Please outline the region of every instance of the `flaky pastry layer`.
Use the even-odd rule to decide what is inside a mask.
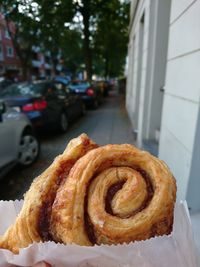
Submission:
[[[176,185],[175,180],[169,169],[164,162],[158,159],[147,152],[142,151],[131,145],[126,144],[118,145],[107,145],[98,147],[87,135],[83,134],[70,142],[63,154],[57,157],[49,168],[34,181],[26,194],[23,207],[16,221],[0,240],[0,247],[16,252],[34,242],[51,240],[68,244],[90,245],[99,244],[116,244],[138,240],[143,240],[158,235],[168,234],[172,231],[174,205],[176,197]]]

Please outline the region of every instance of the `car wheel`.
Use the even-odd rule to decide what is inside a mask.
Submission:
[[[39,154],[40,146],[39,142],[35,135],[30,131],[31,132],[24,132],[22,135],[19,146],[18,161],[18,163],[22,166],[28,166],[35,162]]]
[[[63,133],[67,131],[68,127],[68,119],[65,113],[61,113],[59,123],[59,130]]]

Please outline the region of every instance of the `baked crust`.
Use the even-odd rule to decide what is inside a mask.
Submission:
[[[80,245],[105,244],[116,244],[138,240],[143,240],[158,235],[168,234],[172,231],[174,205],[176,196],[176,185],[175,180],[169,169],[165,163],[146,152],[140,150],[130,145],[125,144],[121,145],[108,145],[92,150],[76,162],[69,175],[68,178],[58,192],[53,206],[51,220],[51,232],[55,240],[65,243],[75,243]],[[117,187],[119,184],[121,189],[117,188],[113,194],[111,188]],[[109,194],[112,195],[109,200]]]
[[[176,183],[174,178],[166,164],[147,152],[142,151],[131,145],[126,144],[118,145],[107,145],[99,147],[84,134],[71,141],[62,155],[56,158],[50,167],[41,175],[37,177],[26,194],[23,207],[14,225],[10,227],[0,241],[0,247],[8,249],[16,253],[21,248],[26,247],[33,242],[52,240],[68,244],[75,243],[80,245],[107,244],[116,244],[138,240],[143,240],[157,235],[170,234],[172,229],[174,205],[176,197]]]

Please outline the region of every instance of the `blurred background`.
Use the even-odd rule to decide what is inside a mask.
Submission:
[[[66,146],[69,140],[84,132],[93,137],[95,141],[100,143],[125,142],[134,142],[130,125],[124,107],[124,99],[126,79],[124,71],[127,59],[128,32],[130,12],[130,1],[76,0],[43,1],[21,0],[3,0],[0,5],[0,106],[1,110],[0,135],[0,174],[2,178],[0,182],[0,193],[1,199],[11,199],[22,198],[24,193],[27,189],[35,176],[39,175]],[[114,133],[120,125],[118,119],[121,115],[124,125],[124,132],[129,127],[130,133],[122,133],[115,137]],[[126,139],[129,134],[132,140]]]
[[[178,190],[178,200],[186,199],[191,213],[194,231],[198,231],[198,225],[200,221],[200,199],[199,195],[200,175],[200,69],[200,0],[129,0],[60,0],[56,1],[46,0],[41,1],[23,0],[2,0],[0,6],[0,177],[0,198],[4,200],[22,198],[24,193],[29,187],[34,177],[38,175],[51,163],[55,156],[62,152],[71,138],[85,132],[99,144],[114,143],[130,143],[148,151],[162,159],[168,164],[177,180]],[[200,248],[200,240],[196,240]]]

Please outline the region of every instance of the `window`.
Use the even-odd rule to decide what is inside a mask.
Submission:
[[[10,39],[10,35],[8,31],[9,30],[5,30],[5,38]]]
[[[0,92],[0,97],[13,96],[22,96],[26,95],[31,96],[40,96],[44,93],[45,89],[45,84],[43,83],[33,83],[23,82],[25,83],[14,84],[8,87],[4,90]]]
[[[54,83],[55,89],[56,89],[55,92],[57,96],[66,97],[66,86],[64,84],[60,83]]]
[[[7,56],[9,57],[13,57],[14,56],[14,52],[12,47],[7,46],[6,48],[7,50]]]

